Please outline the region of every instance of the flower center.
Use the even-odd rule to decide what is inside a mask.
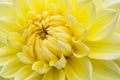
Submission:
[[[29,22],[28,25],[23,34],[24,39],[26,40],[26,44],[23,48],[23,49],[22,53],[19,55],[18,56],[21,61],[28,64],[33,64],[32,68],[34,69],[32,70],[38,71],[40,73],[45,73],[53,67],[54,67],[58,69],[64,68],[66,64],[66,57],[68,57],[72,55],[72,46],[71,42],[72,36],[72,32],[68,27],[64,18],[62,15],[53,15],[49,13],[46,11],[44,11],[44,12],[40,14],[30,13],[30,19],[27,21]],[[21,57],[21,55],[25,58],[24,61]]]

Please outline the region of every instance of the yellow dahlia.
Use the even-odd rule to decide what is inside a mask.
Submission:
[[[4,78],[12,80],[120,80],[120,0],[0,0],[0,72],[1,80]]]

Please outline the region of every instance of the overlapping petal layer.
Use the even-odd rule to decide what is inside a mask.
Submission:
[[[0,0],[0,67],[0,76],[14,80],[119,80],[120,78],[120,32],[120,1],[118,0]]]

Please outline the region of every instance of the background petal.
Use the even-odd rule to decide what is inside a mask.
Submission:
[[[15,9],[14,11],[13,3],[11,2],[7,2],[3,1],[5,2],[0,2],[0,17],[3,16],[15,16],[16,14]]]
[[[92,60],[93,70],[93,79],[91,80],[119,80],[120,78],[120,69],[115,63],[111,61],[97,60]]]
[[[89,55],[90,58],[100,59],[111,60],[116,59],[120,57],[120,34],[116,33],[113,33],[113,34],[109,36],[105,39],[101,41],[89,41],[85,42],[88,47],[89,47],[91,51]]]
[[[95,17],[95,13],[96,15],[95,10],[95,6],[92,1],[93,0],[73,0],[75,1],[71,1],[72,6],[71,9],[72,14],[79,22],[83,24],[84,27],[89,28],[93,22]]]
[[[92,66],[89,60],[85,58],[78,59],[76,58],[68,58],[68,61],[66,66],[65,69],[66,76],[68,80],[91,80],[92,76]]]
[[[103,9],[98,11],[97,10],[95,22],[94,23],[88,31],[88,35],[86,36],[86,40],[94,40],[94,41],[103,39],[109,35],[111,34],[115,27],[117,21],[118,15],[116,11],[111,9]]]

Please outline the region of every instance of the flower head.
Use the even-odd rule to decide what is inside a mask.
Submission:
[[[0,76],[5,78],[9,78],[15,80],[96,80],[100,79],[105,80],[119,80],[120,78],[119,60],[120,56],[120,41],[119,37],[120,27],[119,21],[120,23],[119,14],[120,10],[119,7],[120,1],[108,0],[102,1],[104,0],[98,0],[100,1],[94,0],[13,0],[7,0],[3,1],[0,1],[0,11],[1,9],[0,18],[0,61],[1,69]]]

